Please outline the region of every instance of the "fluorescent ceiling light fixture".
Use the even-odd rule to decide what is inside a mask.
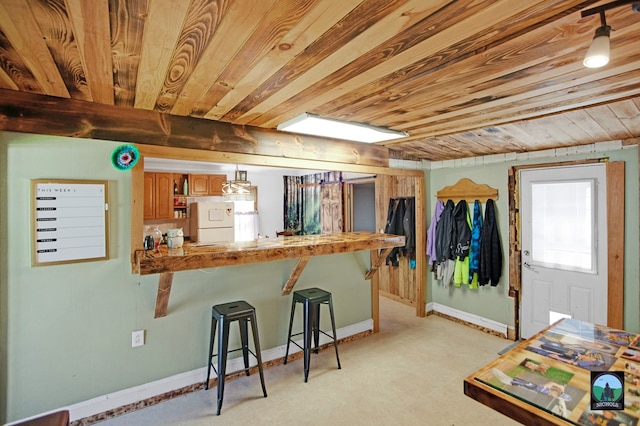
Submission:
[[[312,114],[304,113],[277,126],[278,130],[297,133],[363,142],[368,143],[378,142],[401,138],[408,136],[406,132],[392,130],[360,123],[348,122],[325,118]]]

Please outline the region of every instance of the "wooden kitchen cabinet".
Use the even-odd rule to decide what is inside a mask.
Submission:
[[[173,182],[172,173],[156,172],[144,172],[144,219],[164,219],[173,218]]]
[[[144,182],[143,215],[144,219],[151,219],[155,218],[155,173],[144,172]]]
[[[209,195],[215,195],[219,196],[223,195],[222,189],[224,184],[227,180],[227,175],[209,175]]]
[[[189,174],[189,196],[203,196],[222,195],[222,185],[227,179],[226,175],[193,174]]]
[[[189,174],[189,196],[204,196],[208,195],[208,186],[209,184],[208,175],[198,174]]]
[[[166,219],[187,218],[186,198],[183,192],[183,185],[186,178],[188,182],[189,190],[188,196],[222,196],[222,185],[228,178],[223,174],[214,175],[206,174],[186,174],[162,172],[144,172],[144,219]],[[174,195],[174,182],[179,192]],[[179,210],[176,216],[175,210]]]

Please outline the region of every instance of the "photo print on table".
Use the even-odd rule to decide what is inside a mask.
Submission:
[[[576,336],[566,335],[561,334],[554,331],[548,331],[540,338],[556,342],[561,342],[566,347],[571,347],[571,346],[598,351],[598,352],[607,353],[614,357],[621,347],[619,345],[601,340],[587,339],[580,338]]]
[[[503,361],[483,374],[479,379],[489,385],[547,411],[566,418],[588,391],[568,384],[574,375],[570,372],[544,363],[525,358],[519,363],[508,360]]]
[[[624,358],[632,361],[639,362],[640,362],[640,349],[635,349],[626,347],[621,353],[619,357]]]
[[[640,344],[640,335],[622,330],[615,329],[600,325],[596,325],[578,320],[567,318],[560,322],[550,330],[554,333],[569,336],[573,335],[583,340],[595,342],[602,342],[612,344],[619,346],[628,346],[632,345],[634,341],[639,340],[637,344]]]
[[[595,329],[596,333],[596,340],[614,344],[620,346],[629,346],[638,338],[637,334],[621,330],[612,329],[602,326],[596,325]]]
[[[625,410],[628,411],[637,417],[640,416],[640,377],[626,370],[624,372],[624,380],[625,384],[624,386],[625,396],[624,400],[625,406]]]
[[[612,365],[611,371],[622,371],[624,374],[624,406],[625,412],[635,417],[640,417],[640,364],[635,362],[619,358],[613,366]]]
[[[605,410],[592,410],[589,406],[581,416],[579,420],[579,425],[592,426],[600,426],[604,425],[615,426],[617,425],[634,426],[638,425],[638,419],[623,411]]]
[[[534,340],[525,349],[543,356],[585,369],[591,371],[602,371],[607,370],[612,366],[616,359],[613,355],[599,349],[594,349],[592,344],[587,343],[586,346],[580,343],[567,343],[563,341],[564,336],[558,335],[561,339],[548,337],[548,335],[544,335]]]

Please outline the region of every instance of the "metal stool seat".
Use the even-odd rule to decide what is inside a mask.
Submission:
[[[290,320],[284,364],[286,364],[290,345],[292,343],[302,349],[304,354],[304,381],[307,382],[308,378],[310,362],[311,340],[311,336],[313,333],[314,341],[313,351],[318,354],[319,344],[319,335],[321,333],[332,339],[336,355],[339,370],[341,367],[338,352],[335,323],[331,293],[318,288],[310,288],[293,292]],[[329,309],[333,335],[331,335],[320,329],[320,306],[324,304],[328,305]],[[303,303],[303,331],[298,333],[292,334],[292,330],[295,311],[297,303]],[[292,337],[300,335],[303,334],[303,347],[291,339]]]
[[[207,376],[204,389],[209,389],[210,372],[212,368],[216,371],[218,392],[217,397],[217,415],[220,414],[223,399],[226,370],[227,356],[229,352],[242,351],[246,375],[250,376],[249,359],[249,352],[256,358],[264,397],[267,397],[263,371],[255,308],[245,301],[238,301],[212,306],[212,315]],[[242,347],[232,350],[228,350],[229,326],[232,321],[238,321]],[[255,352],[251,351],[248,344],[248,322],[252,323],[252,332]],[[220,322],[217,353],[214,353],[214,344],[217,322]],[[213,357],[217,357],[217,369],[213,363]]]

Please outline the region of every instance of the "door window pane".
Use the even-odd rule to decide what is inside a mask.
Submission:
[[[536,265],[595,273],[594,224],[593,210],[594,202],[594,181],[590,180],[546,183],[533,183],[531,187],[532,191],[532,260]]]

